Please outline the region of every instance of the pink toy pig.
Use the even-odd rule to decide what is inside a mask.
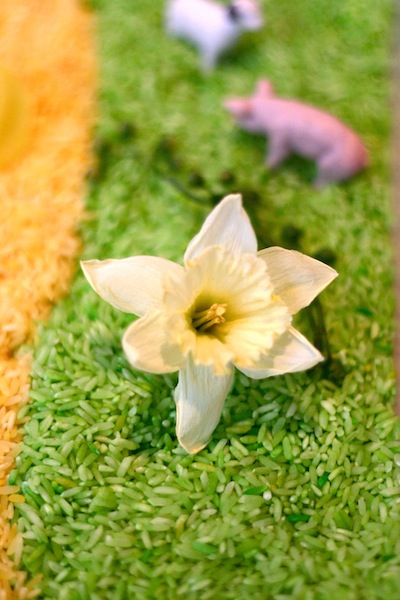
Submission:
[[[330,182],[338,182],[348,179],[367,166],[367,152],[361,141],[355,133],[333,116],[316,108],[294,100],[276,98],[272,85],[266,80],[259,80],[254,96],[247,98],[235,98],[226,100],[224,105],[243,129],[250,132],[267,135],[269,139],[269,147],[267,163],[270,168],[275,168],[291,154],[297,154],[316,161],[318,170],[314,185],[320,187]]]

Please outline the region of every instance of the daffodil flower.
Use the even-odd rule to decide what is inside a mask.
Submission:
[[[243,208],[240,195],[231,195],[224,198],[210,214],[199,232],[189,244],[184,256],[184,267],[167,259],[150,256],[137,256],[116,260],[91,260],[81,263],[85,275],[96,292],[114,307],[141,317],[130,325],[123,337],[122,344],[128,360],[135,369],[161,374],[179,371],[179,380],[175,392],[177,415],[176,431],[179,442],[188,453],[196,453],[206,446],[220,418],[226,397],[232,385],[235,367],[250,378],[257,379],[309,369],[324,358],[291,324],[293,314],[309,304],[337,275],[336,271],[319,261],[297,252],[274,247],[257,252],[257,240],[249,219]]]

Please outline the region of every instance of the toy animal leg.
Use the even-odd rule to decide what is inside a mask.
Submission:
[[[267,158],[266,160],[267,164],[270,169],[274,169],[280,165],[290,154],[290,149],[284,137],[278,136],[269,138]]]
[[[201,65],[203,72],[208,73],[209,73],[214,70],[216,65],[218,56],[216,52],[211,50],[203,50],[201,53]]]
[[[313,183],[313,187],[320,188],[330,183],[342,181],[349,178],[352,174],[352,170],[348,168],[343,163],[343,152],[334,148],[334,151],[327,153],[317,164],[318,166],[317,175]]]

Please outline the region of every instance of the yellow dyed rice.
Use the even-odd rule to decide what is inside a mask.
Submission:
[[[79,241],[75,233],[76,225],[82,214],[83,181],[90,164],[90,132],[93,122],[94,87],[96,75],[92,17],[74,0],[0,0],[0,67],[5,68],[19,80],[27,105],[27,127],[25,144],[11,163],[0,171],[0,358],[0,600],[33,598],[38,595],[37,587],[40,577],[27,582],[25,574],[17,570],[23,548],[23,540],[15,525],[10,524],[15,504],[25,501],[18,487],[7,485],[7,477],[14,464],[21,438],[18,428],[17,412],[28,401],[30,357],[17,354],[18,347],[23,343],[34,340],[35,322],[47,316],[52,303],[66,293],[73,274],[73,261],[79,250]]]

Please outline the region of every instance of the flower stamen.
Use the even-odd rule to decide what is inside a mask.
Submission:
[[[199,332],[204,332],[206,331],[215,325],[220,324],[225,322],[224,315],[226,311],[227,305],[225,302],[224,304],[214,303],[207,309],[201,311],[197,311],[193,313],[192,318],[192,326]]]

